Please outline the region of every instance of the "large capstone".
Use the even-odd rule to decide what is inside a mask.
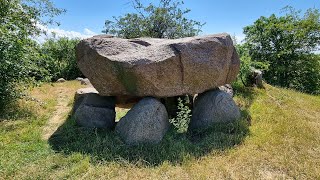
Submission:
[[[81,41],[76,48],[78,66],[85,76],[89,78],[92,84],[99,92],[103,96],[121,96],[125,95],[142,97],[146,96],[161,97],[170,97],[188,94],[197,94],[232,82],[236,77],[239,71],[240,61],[229,34],[217,34],[199,37],[191,37],[171,40],[167,39],[142,38],[134,39],[126,39],[116,38],[104,35],[95,36]]]

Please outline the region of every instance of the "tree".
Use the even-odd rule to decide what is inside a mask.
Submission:
[[[270,65],[269,70],[265,72],[264,77],[269,83],[285,87],[293,88],[311,93],[319,92],[320,86],[316,88],[315,83],[319,85],[320,77],[319,60],[312,55],[315,50],[320,46],[320,17],[319,10],[315,9],[308,9],[302,16],[301,11],[297,11],[290,7],[284,8],[285,15],[278,17],[273,14],[269,17],[262,16],[251,25],[244,28],[245,40],[252,60],[257,61],[266,62]]]
[[[190,9],[186,9],[184,10],[179,7],[185,3],[183,1],[165,0],[160,0],[159,5],[157,6],[151,3],[145,7],[139,0],[135,0],[132,2],[136,13],[128,13],[123,16],[113,17],[114,21],[108,20],[105,21],[105,29],[103,32],[108,34],[113,34],[119,37],[126,38],[148,37],[161,38],[167,38],[172,39],[177,38],[194,36],[201,32],[201,27],[205,24],[194,20],[187,19],[185,15],[190,12]]]
[[[34,48],[36,44],[30,37],[38,35],[42,32],[38,24],[46,25],[55,23],[52,18],[56,15],[65,12],[63,10],[55,8],[49,0],[0,0],[0,78],[0,110],[13,99],[21,95],[20,90],[24,88],[23,83],[30,79],[27,75],[33,70],[34,64],[31,58],[34,58],[36,49]]]

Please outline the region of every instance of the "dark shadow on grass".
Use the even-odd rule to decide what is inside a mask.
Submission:
[[[49,142],[53,149],[57,152],[64,153],[68,155],[74,152],[78,152],[89,155],[92,159],[92,163],[114,162],[112,161],[129,163],[138,166],[157,166],[166,161],[175,164],[179,164],[189,159],[199,158],[213,151],[221,153],[242,143],[245,138],[249,133],[249,122],[250,115],[246,109],[242,109],[242,119],[236,123],[222,124],[216,124],[204,132],[198,133],[179,134],[172,127],[162,141],[162,142],[156,145],[142,145],[129,147],[125,145],[117,135],[113,131],[109,131],[96,129],[87,129],[76,126],[75,121],[69,117],[65,123],[50,137]]]

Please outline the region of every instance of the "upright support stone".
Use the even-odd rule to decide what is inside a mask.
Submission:
[[[169,128],[168,114],[164,105],[158,100],[154,98],[148,97],[143,99],[133,106],[133,108],[122,118],[120,120],[116,126],[116,131],[120,136],[123,141],[128,145],[134,145],[147,143],[150,144],[155,144],[160,142],[165,134]]]
[[[84,127],[93,128],[98,128],[113,129],[115,125],[115,97],[101,96],[95,91],[91,88],[86,88],[78,90],[75,96],[75,101],[73,110],[74,112],[74,117],[77,124]]]
[[[81,105],[77,110],[74,115],[76,122],[79,126],[90,128],[94,128],[113,129],[115,126],[115,111],[116,110],[102,107],[94,107],[86,105]]]
[[[72,113],[71,112],[72,116],[79,107],[83,101],[86,96],[90,96],[90,94],[98,94],[98,92],[95,88],[89,87],[91,88],[82,88],[77,90],[74,97],[74,104],[73,106]]]
[[[208,128],[216,123],[226,123],[233,122],[240,119],[240,111],[238,107],[233,100],[231,96],[227,93],[223,91],[216,89],[218,90],[213,90],[202,93],[198,95],[195,101],[191,121],[189,125],[189,130],[194,131],[203,130]]]

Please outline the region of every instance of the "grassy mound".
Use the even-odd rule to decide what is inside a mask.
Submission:
[[[43,138],[43,132],[50,118],[56,113],[57,101],[61,88],[67,99],[69,109],[72,105],[73,95],[76,89],[81,87],[78,82],[72,81],[60,84],[47,84],[32,90],[31,95],[42,102],[26,101],[21,101],[18,107],[0,116],[0,179],[61,179],[65,178],[80,179],[108,179],[112,178],[123,179],[170,179],[206,179],[210,178],[255,179],[281,178],[316,179],[320,178],[320,146],[320,96],[314,96],[266,85],[266,89],[261,90],[239,86],[235,88],[235,100],[241,108],[243,118],[236,124],[218,124],[203,134],[179,134],[172,128],[159,145],[151,146],[126,147],[113,132],[98,130],[89,130],[76,126],[73,119],[68,117],[67,113],[62,115],[63,122],[48,140]],[[125,110],[117,109],[117,119],[124,115]]]

